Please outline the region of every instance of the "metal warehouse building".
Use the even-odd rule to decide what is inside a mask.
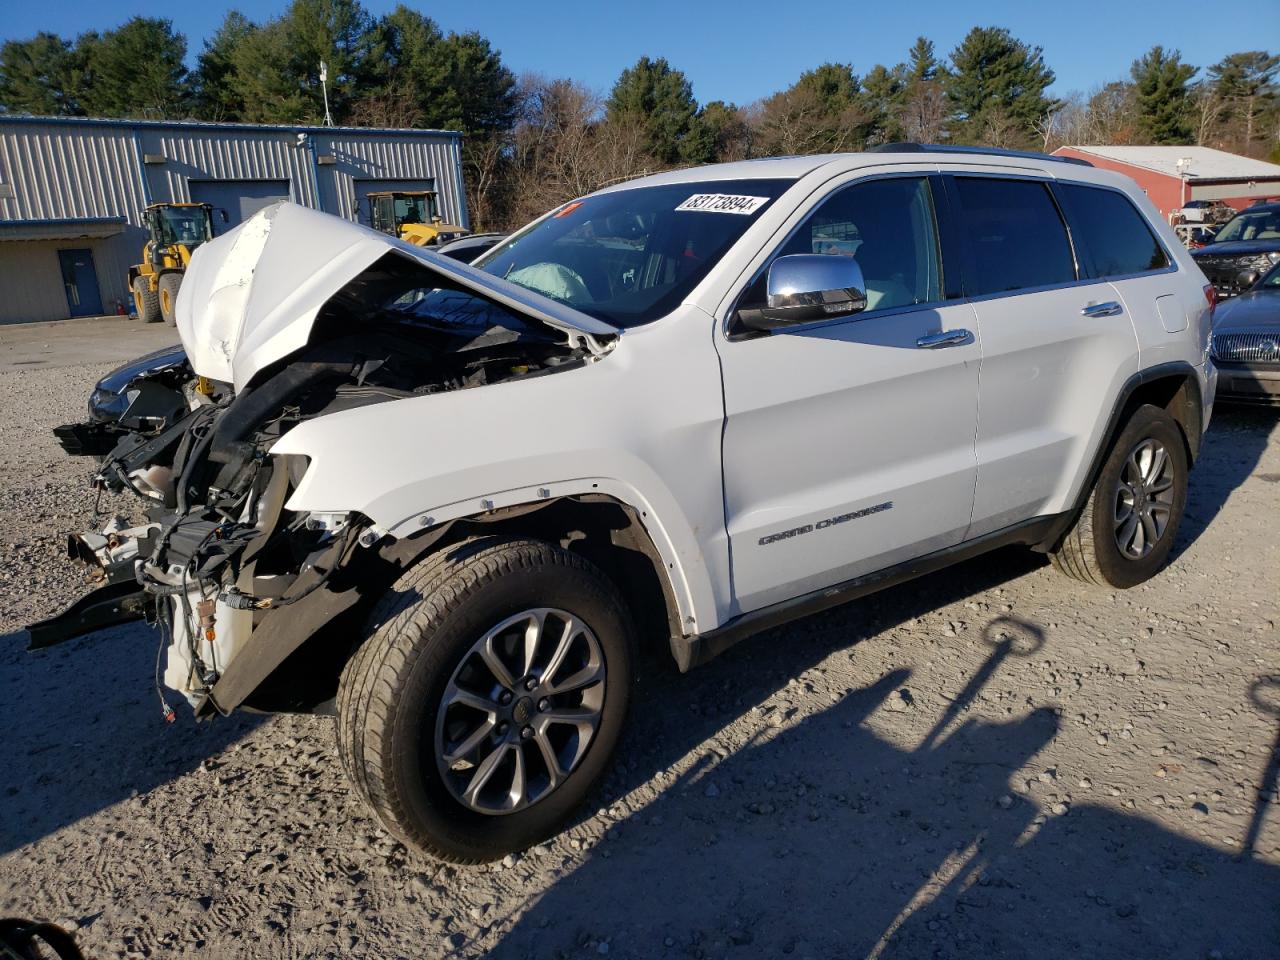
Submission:
[[[442,219],[469,227],[462,182],[459,134],[447,131],[135,121],[0,116],[0,323],[53,320],[132,310],[127,274],[129,265],[138,262],[147,237],[140,213],[152,202],[207,202],[221,211],[215,218],[215,232],[225,231],[277,199],[287,199],[332,214],[368,224],[367,193],[383,190],[435,190]]]
[[[1237,209],[1243,209],[1257,200],[1280,195],[1280,165],[1200,146],[1063,146],[1055,154],[1083,159],[1100,168],[1117,171],[1134,179],[1166,219],[1191,200],[1220,200]]]

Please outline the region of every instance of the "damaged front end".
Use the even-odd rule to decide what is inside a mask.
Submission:
[[[333,670],[279,670],[304,645],[323,644],[349,654],[368,606],[421,546],[400,550],[384,532],[358,513],[296,513],[285,506],[309,466],[305,457],[271,453],[279,439],[302,422],[366,406],[572,370],[595,361],[612,349],[615,330],[527,291],[333,217],[281,203],[197,251],[178,298],[178,323],[191,370],[182,405],[152,429],[124,431],[102,461],[92,483],[101,491],[135,494],[143,508],[141,519],[114,518],[100,531],[71,537],[68,553],[88,566],[100,588],[58,617],[31,626],[32,649],[143,616],[160,627],[168,655],[163,684],[187,697],[202,715],[247,705],[268,709],[313,709],[334,695],[337,676]],[[394,437],[388,443],[413,444],[413,437]]]

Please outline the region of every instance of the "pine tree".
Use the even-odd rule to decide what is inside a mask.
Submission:
[[[184,35],[175,33],[170,19],[134,17],[118,28],[101,34],[86,34],[77,39],[76,49],[86,63],[86,81],[82,97],[84,110],[92,116],[171,119],[187,116],[190,105],[190,89],[185,62],[187,44]]]
[[[906,81],[907,85],[931,81],[937,78],[940,66],[935,55],[935,48],[934,43],[921,35],[916,40],[908,53],[908,58],[906,74]]]
[[[945,84],[954,120],[960,125],[964,136],[972,141],[990,140],[996,130],[1000,139],[1028,143],[1034,140],[1036,125],[1057,106],[1045,93],[1054,80],[1054,73],[1044,64],[1042,48],[1030,46],[1014,38],[1006,28],[973,28],[951,54],[951,68],[945,76]]]
[[[257,29],[241,12],[233,10],[227,14],[217,32],[205,42],[204,49],[198,57],[197,67],[192,77],[194,102],[196,115],[205,120],[234,122],[244,118],[245,105],[234,86],[235,72],[234,55],[237,47]]]
[[[1168,51],[1158,44],[1132,64],[1131,73],[1135,87],[1139,132],[1152,144],[1190,144],[1193,139],[1190,105],[1190,82],[1197,71],[1196,67],[1182,62],[1180,52],[1176,50]]]
[[[1280,57],[1263,51],[1250,51],[1232,54],[1207,69],[1215,93],[1222,103],[1228,119],[1233,120],[1240,126],[1241,149],[1248,151],[1255,139],[1263,118],[1275,112],[1278,102],[1276,78],[1280,70]]]
[[[903,98],[909,86],[907,79],[909,68],[902,63],[890,68],[877,64],[862,79],[859,99],[866,117],[866,144],[873,145],[903,140],[902,126],[899,119]]]
[[[84,71],[84,57],[74,50],[70,42],[53,33],[43,32],[28,40],[9,40],[0,47],[0,111],[50,116],[83,114],[80,102],[81,82]]]
[[[694,136],[698,106],[693,96],[691,85],[683,72],[672,68],[665,58],[651,59],[646,56],[640,58],[635,65],[623,71],[614,85],[606,104],[606,117],[613,121],[629,121],[638,123],[644,128],[647,151],[661,162],[670,164],[685,160],[697,160],[702,158],[688,155],[703,152],[705,148],[700,138]]]
[[[933,42],[920,35],[908,52],[902,89],[897,98],[894,114],[894,126],[903,139],[919,142],[936,142],[945,138],[944,124],[949,109],[943,83],[942,67],[937,59]]]

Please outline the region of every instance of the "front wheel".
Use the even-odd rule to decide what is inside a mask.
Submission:
[[[135,310],[140,320],[145,323],[159,322],[163,317],[158,293],[151,289],[148,278],[144,276],[138,276],[133,281],[132,288]]]
[[[632,640],[623,602],[613,584],[588,561],[553,544],[532,540],[484,539],[449,548],[408,571],[374,611],[370,635],[343,671],[338,700],[338,750],[352,784],[392,834],[427,854],[456,862],[483,862],[531,845],[555,832],[574,812],[606,768],[624,723],[632,674]]]
[[[1083,511],[1052,557],[1057,569],[1077,580],[1120,588],[1133,587],[1151,578],[1167,560],[1185,509],[1188,486],[1189,463],[1180,427],[1164,409],[1146,404],[1135,410],[1113,445]]]
[[[158,285],[159,302],[161,314],[165,323],[170,326],[176,326],[176,317],[175,313],[177,296],[184,276],[178,273],[166,273],[160,277]]]

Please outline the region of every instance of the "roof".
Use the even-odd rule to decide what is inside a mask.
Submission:
[[[950,167],[975,166],[1041,170],[1055,176],[1062,175],[1094,181],[1106,180],[1105,171],[1094,171],[1089,164],[1063,163],[1067,158],[1025,152],[912,145],[891,145],[887,152],[870,151],[864,152],[773,157],[683,168],[625,181],[607,187],[601,192],[645,186],[725,180],[773,179],[798,180],[821,168],[832,166],[837,173],[867,167],[914,165],[936,161]]]
[[[837,155],[824,155],[773,157],[681,168],[621,182],[606,189],[613,189],[674,183],[723,180],[775,179],[797,179],[831,162]]]
[[[181,120],[158,120],[20,115],[0,113],[0,127],[10,124],[66,125],[71,126],[85,125],[109,127],[169,129],[216,133],[220,131],[235,132],[276,132],[354,135],[393,135],[401,137],[431,136],[461,139],[465,135],[458,131],[434,129],[358,127],[334,127],[299,124],[293,125],[239,123],[222,123]]]
[[[1194,146],[1071,146],[1060,148],[1083,154],[1130,165],[1180,179],[1185,174],[1189,180],[1239,180],[1280,179],[1280,165],[1270,163],[1206,147]],[[1179,160],[1190,160],[1183,170],[1178,167]]]
[[[74,218],[0,221],[0,241],[103,239],[118,235],[124,231],[127,225],[124,217],[101,217],[97,218]]]

